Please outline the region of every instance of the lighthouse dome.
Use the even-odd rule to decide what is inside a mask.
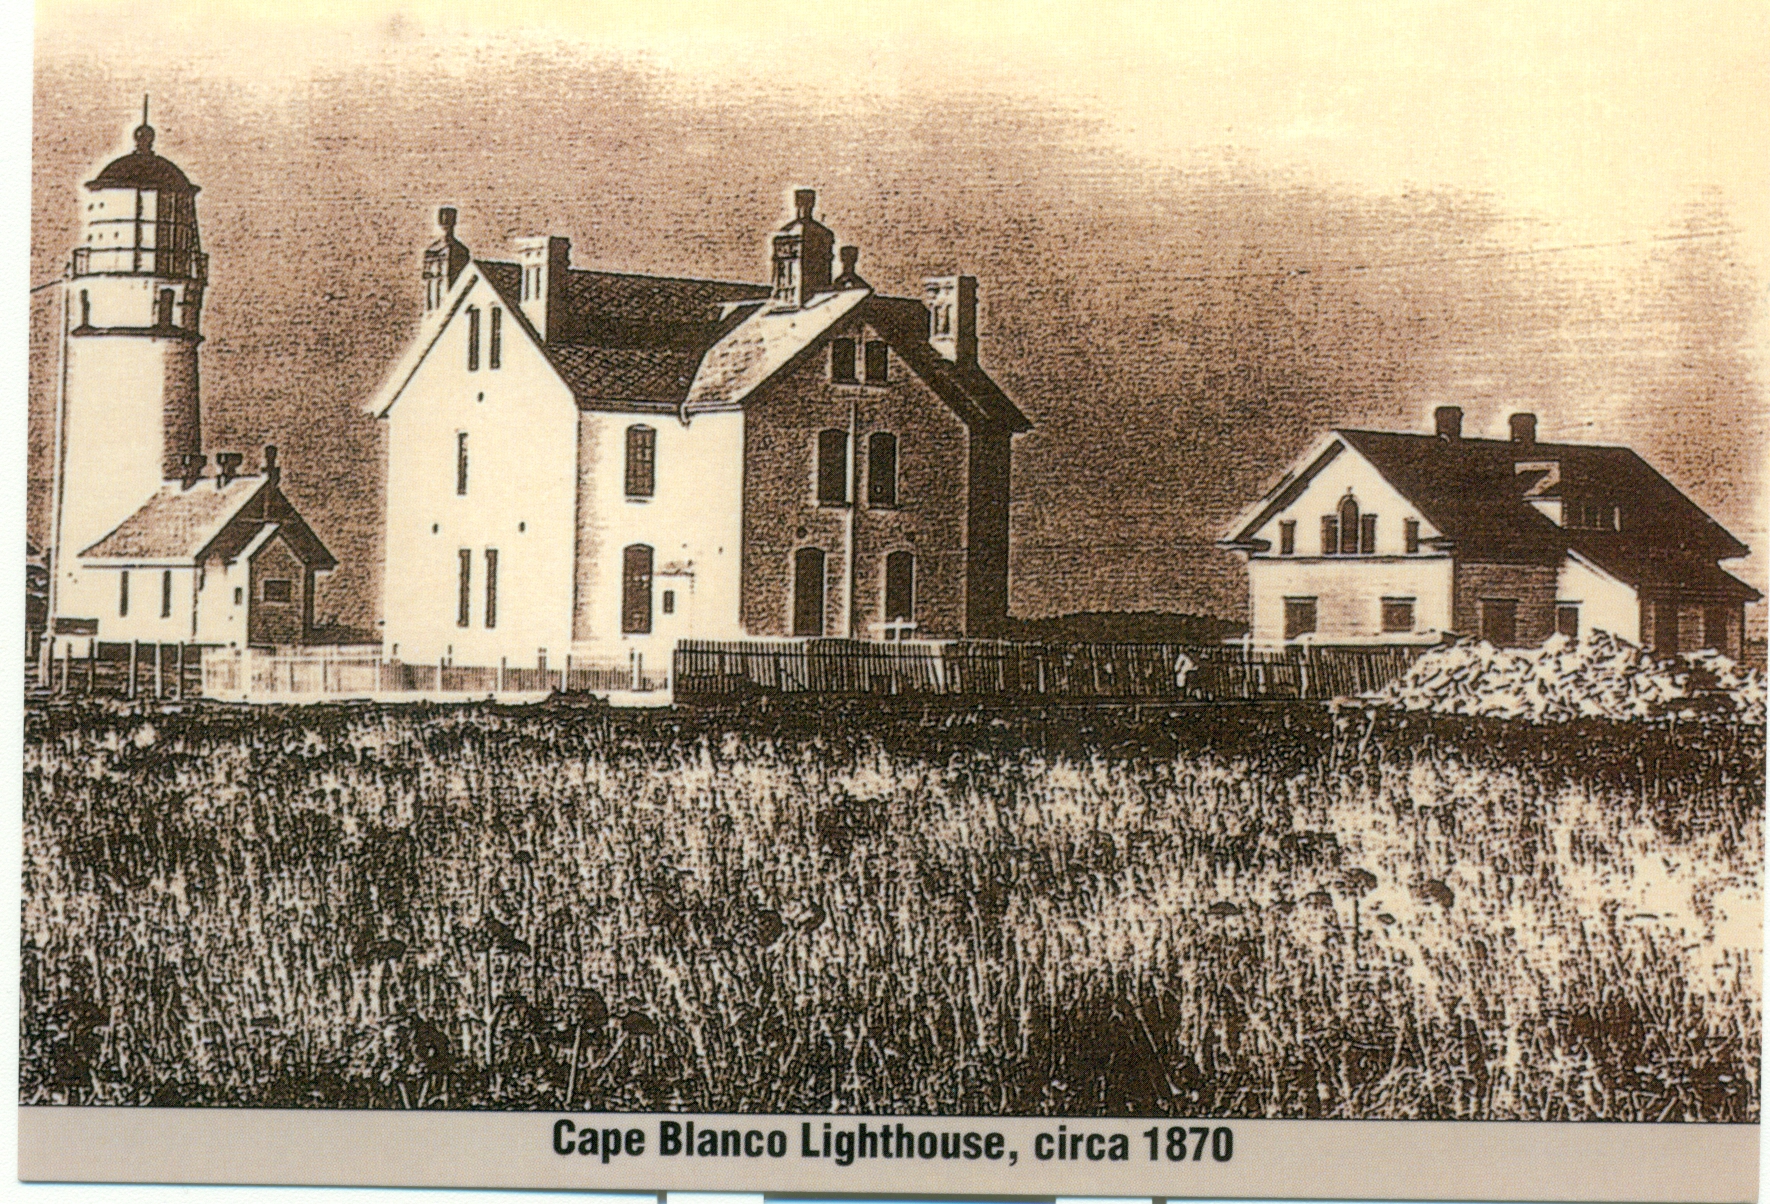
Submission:
[[[155,130],[145,122],[134,131],[135,150],[111,161],[86,187],[94,191],[110,189],[135,189],[191,195],[200,190],[176,164],[153,151]]]

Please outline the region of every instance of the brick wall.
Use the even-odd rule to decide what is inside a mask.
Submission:
[[[1554,565],[1469,563],[1458,560],[1455,565],[1453,591],[1453,624],[1457,631],[1479,636],[1481,632],[1481,600],[1485,598],[1511,599],[1516,601],[1515,646],[1535,646],[1554,634],[1558,568]]]

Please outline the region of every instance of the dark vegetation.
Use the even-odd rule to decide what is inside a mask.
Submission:
[[[1756,1121],[1764,733],[1735,725],[1574,724],[1548,729],[1482,719],[1277,708],[897,709],[820,699],[757,701],[729,711],[619,712],[596,706],[149,708],[102,702],[30,707],[26,717],[21,1099],[27,1102],[276,1106]]]

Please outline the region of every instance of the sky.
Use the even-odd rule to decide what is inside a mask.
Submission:
[[[53,280],[75,240],[78,184],[127,145],[143,92],[152,92],[158,147],[202,186],[198,211],[211,266],[203,376],[206,451],[282,446],[288,492],[343,563],[321,589],[319,615],[371,626],[379,610],[380,430],[362,408],[416,328],[420,262],[438,204],[459,206],[462,237],[476,253],[497,258],[521,234],[567,234],[578,266],[741,279],[766,277],[765,242],[795,185],[818,188],[822,219],[861,250],[861,273],[883,292],[917,296],[923,276],[963,269],[981,278],[981,359],[1036,425],[1016,442],[1010,605],[1025,616],[1114,608],[1241,616],[1246,577],[1214,540],[1329,425],[1426,430],[1435,405],[1462,405],[1470,433],[1500,435],[1514,409],[1538,413],[1541,438],[1629,444],[1755,549],[1734,571],[1764,588],[1765,347],[1770,344],[1770,140],[1763,117],[1770,11],[1764,5],[1248,4],[1174,13],[1167,5],[755,4],[501,5],[496,16],[449,5],[286,5],[270,18],[231,4],[48,4],[38,10],[32,139],[31,282]],[[50,288],[33,308],[31,523],[41,530],[55,336]]]

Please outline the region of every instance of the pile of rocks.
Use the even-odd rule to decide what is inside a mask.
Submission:
[[[1765,683],[1762,675],[1715,653],[1701,652],[1662,660],[1601,630],[1577,642],[1557,635],[1538,648],[1498,649],[1485,642],[1463,641],[1425,654],[1400,678],[1379,691],[1361,697],[1362,702],[1416,711],[1518,718],[1533,722],[1557,722],[1589,717],[1623,720],[1717,716],[1756,726],[1765,722]]]

